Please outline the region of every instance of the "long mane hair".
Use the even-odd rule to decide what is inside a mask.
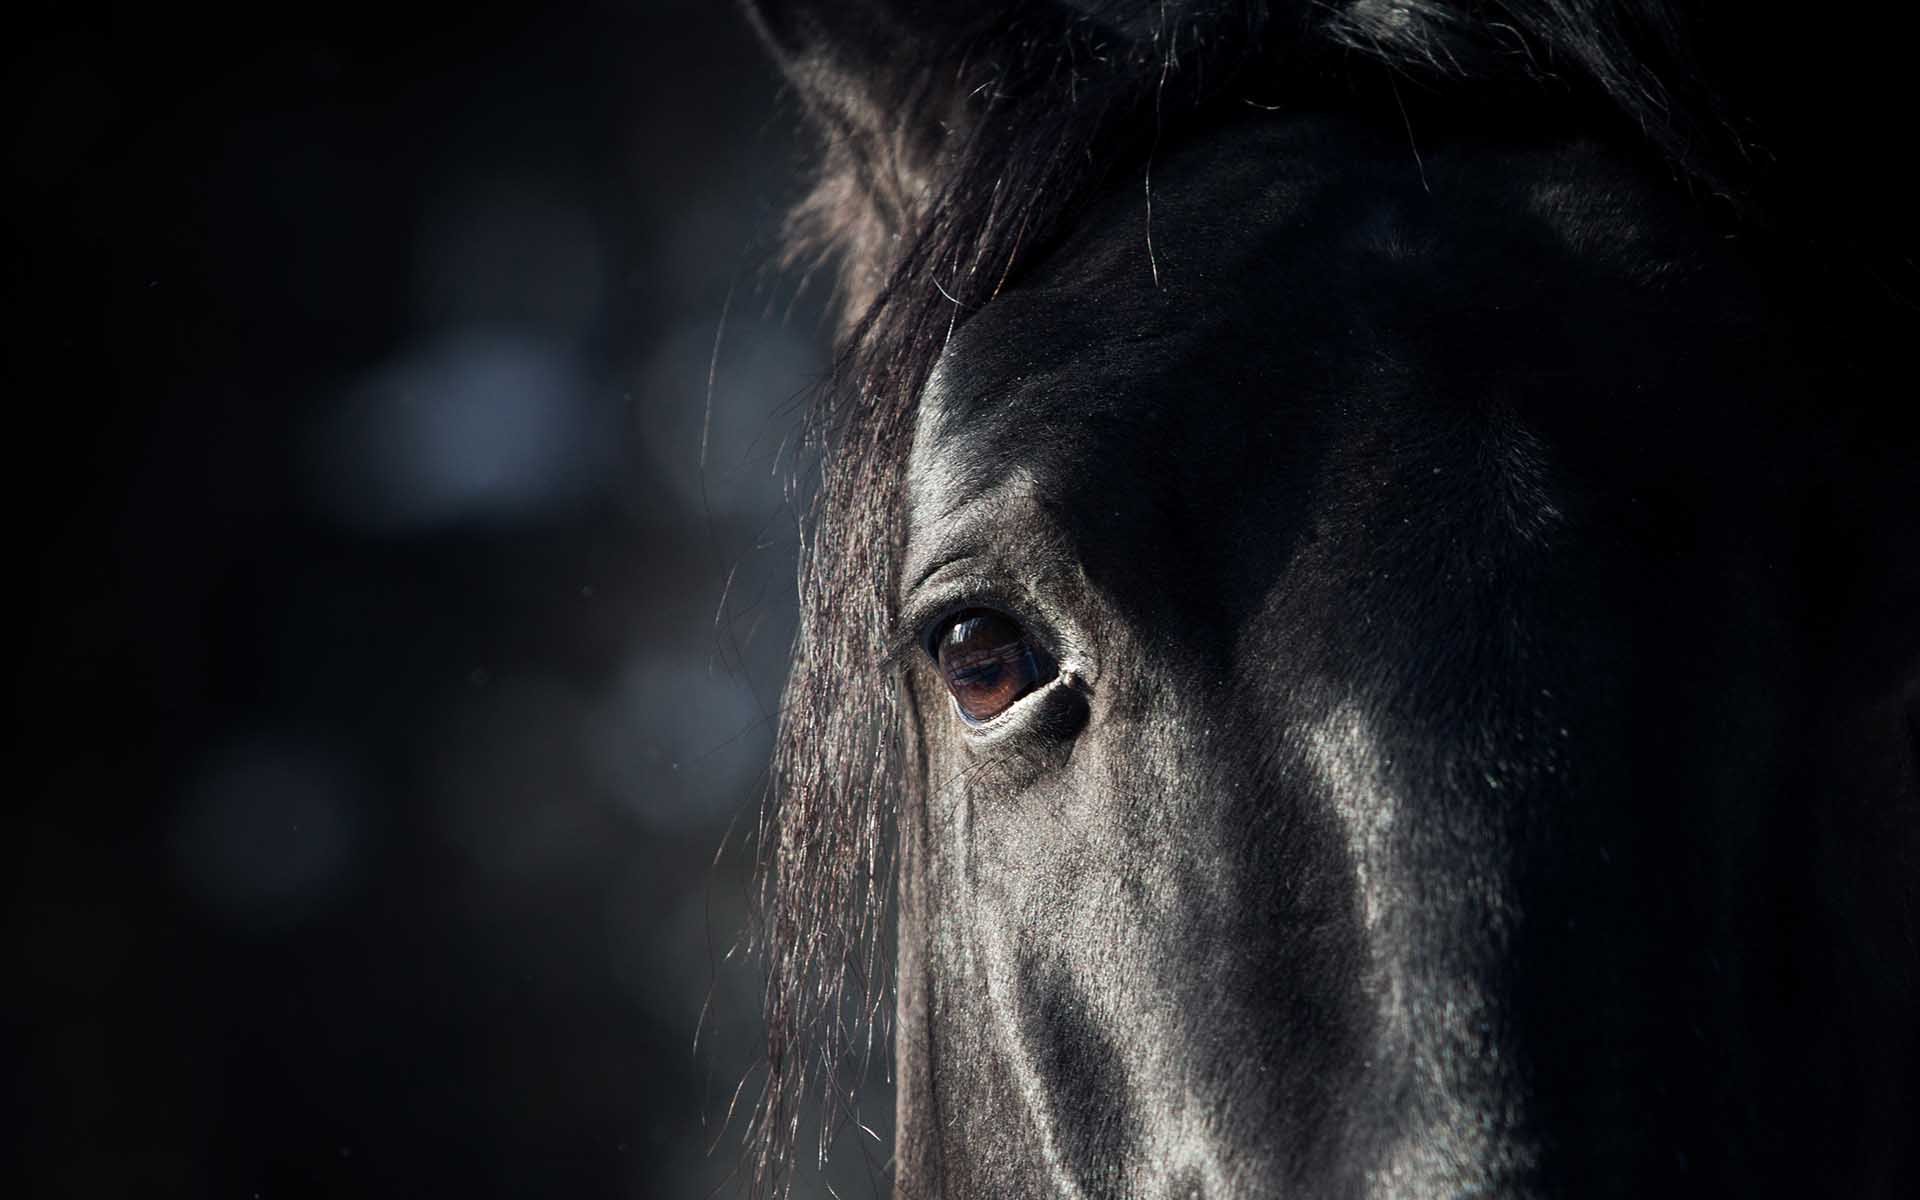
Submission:
[[[771,793],[757,833],[762,886],[755,936],[767,956],[765,1073],[747,1131],[746,1184],[755,1195],[790,1193],[804,1096],[823,1089],[820,1155],[847,1121],[875,1041],[888,1035],[891,816],[910,779],[908,716],[890,653],[902,537],[901,489],[919,392],[952,330],[1047,252],[1091,197],[1113,186],[1139,188],[1157,150],[1194,129],[1261,109],[1366,111],[1414,131],[1453,128],[1551,131],[1606,140],[1689,192],[1723,233],[1798,264],[1808,285],[1872,299],[1848,319],[1912,310],[1916,278],[1900,190],[1889,185],[1895,156],[1872,117],[1898,111],[1892,65],[1913,41],[1876,21],[1778,20],[1722,0],[1262,0],[954,5],[792,4],[762,0],[752,15],[825,139],[813,189],[790,218],[788,258],[834,269],[843,313],[834,371],[814,401],[805,428],[820,474],[803,508],[800,624],[781,717]],[[943,24],[897,48],[894,66],[815,43],[838,28],[911,29],[914,22]]]

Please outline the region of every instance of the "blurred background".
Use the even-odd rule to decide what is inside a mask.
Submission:
[[[17,1043],[8,1116],[22,1196],[697,1196],[728,1194],[740,1123],[723,1129],[727,1101],[758,1058],[757,967],[728,956],[746,923],[748,848],[793,627],[794,516],[783,500],[799,407],[825,368],[823,297],[770,269],[772,233],[798,182],[799,121],[733,5],[709,0],[629,0],[625,3],[261,7],[196,13],[171,6],[39,6],[15,24],[8,53],[8,536],[28,562],[5,590],[15,633],[9,740],[26,783],[13,797],[5,1012]],[[861,1147],[844,1138],[830,1179],[841,1196],[876,1194]],[[876,1087],[862,1116],[885,1138],[891,1101]]]

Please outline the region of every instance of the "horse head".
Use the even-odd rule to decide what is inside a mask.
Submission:
[[[762,4],[756,18],[829,147],[793,245],[837,257],[844,355],[814,425],[828,455],[810,543],[770,847],[774,1081],[759,1126],[775,1162],[818,1024],[832,1088],[848,1019],[880,1004],[881,918],[897,874],[897,1195],[912,1196],[1627,1195],[1658,1189],[1896,1195],[1912,1184],[1920,790],[1915,715],[1914,417],[1873,393],[1880,361],[1856,340],[1899,328],[1902,305],[1798,236],[1815,211],[1715,140],[1741,96],[1700,35],[1660,24],[1664,6],[1551,5],[1491,23],[1466,4],[961,8],[873,2]]]

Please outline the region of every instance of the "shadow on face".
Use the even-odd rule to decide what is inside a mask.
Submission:
[[[994,712],[961,714],[935,661],[913,671],[926,774],[914,813],[926,985],[932,1108],[973,1114],[943,1159],[955,1194],[1264,1196],[1290,1183],[1316,1194],[1630,1194],[1669,1178],[1746,1191],[1898,1166],[1870,1112],[1898,1113],[1909,978],[1876,966],[1878,881],[1847,885],[1867,851],[1854,815],[1874,788],[1913,789],[1900,719],[1838,733],[1863,707],[1836,684],[1809,624],[1819,497],[1837,450],[1817,370],[1787,311],[1676,201],[1590,145],[1407,145],[1355,122],[1263,118],[1219,133],[1153,165],[1151,217],[1140,194],[1116,195],[1040,268],[959,330],[922,400],[912,460],[903,621],[935,639],[962,613],[998,613],[1042,665],[1004,685]]]

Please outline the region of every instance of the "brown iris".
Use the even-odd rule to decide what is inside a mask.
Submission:
[[[934,640],[933,651],[943,676],[963,718],[973,724],[984,723],[1005,711],[1010,705],[1052,675],[1051,663],[1034,646],[1020,625],[1002,613],[977,609],[963,612],[952,618]]]

